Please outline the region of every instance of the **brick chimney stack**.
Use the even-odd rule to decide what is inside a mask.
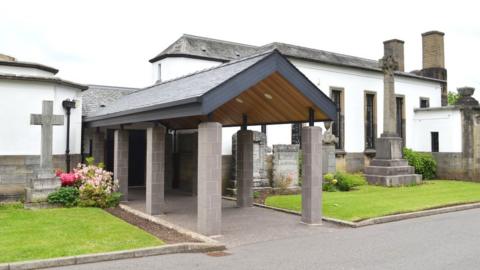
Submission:
[[[423,69],[434,68],[445,68],[444,53],[444,33],[437,31],[430,31],[422,34],[423,61]]]
[[[398,66],[397,70],[402,72],[405,71],[404,66],[404,41],[397,39],[391,39],[393,40],[388,40],[383,42],[384,44],[384,56],[393,56],[396,61],[398,62]]]
[[[443,106],[447,106],[448,104],[447,76],[447,71],[445,68],[444,38],[444,33],[439,31],[430,31],[422,34],[422,50],[423,67],[420,73],[423,76],[443,80],[446,82],[442,84],[441,101]]]

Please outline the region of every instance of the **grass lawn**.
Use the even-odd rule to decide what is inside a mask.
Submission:
[[[145,232],[140,229],[121,220],[100,209],[94,208],[64,208],[33,210],[24,210],[22,205],[0,205],[0,263],[67,256],[114,251],[160,245],[164,244],[161,240]]]
[[[356,190],[348,192],[323,192],[323,214],[328,217],[344,220],[353,221],[359,221],[364,219],[394,214],[421,210],[438,207],[442,206],[480,201],[480,184],[469,182],[438,180],[426,181],[422,185],[405,187],[400,187],[394,188],[374,186],[361,186]],[[277,195],[266,198],[265,205],[296,211],[301,211],[301,195]]]

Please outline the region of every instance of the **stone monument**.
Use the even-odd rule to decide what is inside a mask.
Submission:
[[[34,176],[27,185],[26,190],[26,203],[45,201],[48,195],[49,194],[57,189],[60,185],[60,181],[55,177],[53,165],[52,147],[53,137],[53,125],[63,125],[64,121],[64,115],[53,115],[53,101],[43,101],[42,106],[42,114],[31,114],[30,125],[41,125],[41,144],[40,165],[34,174]]]
[[[286,187],[291,188],[299,186],[299,163],[300,145],[296,144],[291,145],[280,144],[276,145],[273,145],[273,156],[272,173],[273,187]]]
[[[422,179],[421,175],[415,174],[414,167],[408,165],[408,162],[403,158],[402,147],[402,138],[397,134],[396,127],[396,100],[394,86],[394,71],[398,69],[398,63],[392,54],[386,53],[380,61],[380,65],[384,74],[384,109],[383,132],[380,138],[376,138],[376,157],[371,161],[370,166],[365,168],[365,174],[367,181],[371,184],[386,186],[397,186],[415,184],[421,183]]]
[[[323,136],[323,143],[322,160],[323,174],[332,173],[336,173],[336,158],[335,153],[336,149],[336,145],[338,142],[338,138],[333,134],[332,129],[332,122],[325,122],[324,124],[326,131]]]

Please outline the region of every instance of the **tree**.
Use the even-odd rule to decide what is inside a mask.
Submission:
[[[459,94],[458,93],[449,91],[448,94],[448,105],[455,105],[457,102],[459,98]]]

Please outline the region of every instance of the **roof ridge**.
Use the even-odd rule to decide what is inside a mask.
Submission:
[[[259,48],[259,46],[243,43],[236,42],[224,40],[207,37],[202,36],[198,36],[189,34],[183,34],[182,37],[188,38],[192,38],[206,40],[208,41],[219,42],[234,45],[238,45],[245,46],[253,48]]]
[[[133,87],[117,86],[108,85],[92,84],[87,84],[87,86],[99,87],[110,88],[114,88],[129,89],[133,89],[137,90],[142,88],[137,87]]]
[[[129,95],[135,93],[152,88],[153,87],[169,83],[195,75],[199,74],[216,69],[230,65],[244,61],[248,60],[252,58],[258,57],[262,55],[269,54],[273,52],[279,50],[273,49],[271,49],[266,51],[260,52],[246,56],[243,58],[236,59],[219,65],[204,69],[193,72],[185,75],[168,80],[157,83],[154,84],[144,88],[139,89],[127,95]]]
[[[287,43],[279,42],[271,42],[273,43],[269,43],[261,47],[271,46],[275,46],[275,44],[276,44],[293,47],[298,48],[311,50],[319,52],[323,52],[337,55],[342,56],[354,58],[364,60],[375,62],[379,62],[378,61],[373,59],[362,57],[340,53],[324,50],[314,48],[298,45],[291,44]]]

